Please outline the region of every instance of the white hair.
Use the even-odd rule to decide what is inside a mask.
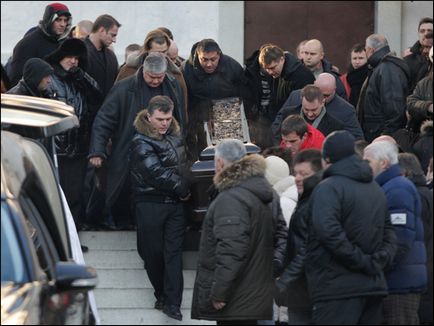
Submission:
[[[364,154],[369,152],[372,157],[377,161],[384,160],[388,161],[391,164],[398,164],[398,153],[399,153],[397,145],[389,141],[379,141],[369,144],[364,150]]]
[[[153,74],[161,74],[166,72],[167,68],[167,60],[165,55],[161,53],[157,52],[153,52],[148,54],[144,61],[143,66],[143,72],[147,72]]]
[[[388,46],[388,44],[387,40],[383,35],[379,34],[371,34],[366,40],[366,46],[374,49],[375,50],[381,49],[382,48]]]
[[[234,139],[224,139],[218,143],[215,149],[215,158],[219,158],[223,159],[227,163],[232,163],[239,160],[244,157],[247,153],[244,144],[240,140]]]

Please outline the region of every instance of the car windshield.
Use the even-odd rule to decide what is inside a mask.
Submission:
[[[1,283],[5,282],[24,283],[26,280],[26,272],[24,262],[15,230],[12,224],[11,219],[12,217],[6,203],[2,201],[1,208]]]

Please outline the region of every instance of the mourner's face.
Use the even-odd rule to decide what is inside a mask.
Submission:
[[[285,61],[284,57],[282,57],[277,61],[273,61],[269,64],[264,64],[263,69],[273,78],[279,78],[281,75]]]
[[[295,180],[296,185],[298,193],[300,196],[302,194],[304,190],[303,183],[304,179],[305,179],[311,176],[315,173],[312,168],[312,166],[310,162],[301,162],[303,163],[299,163],[294,166]]]
[[[302,100],[302,109],[304,114],[309,120],[313,120],[317,118],[321,113],[325,100],[320,101],[317,99],[311,102],[307,101],[307,99],[303,97]]]
[[[220,53],[219,55],[217,51],[214,51],[210,52],[198,52],[198,56],[199,62],[202,67],[206,73],[210,74],[214,73],[218,66],[220,58]]]
[[[145,72],[143,73],[144,79],[147,85],[153,88],[160,86],[163,82],[166,74],[165,73],[159,74],[154,74],[147,72]]]
[[[165,54],[167,53],[169,47],[167,44],[167,43],[160,44],[156,42],[151,42],[150,45],[150,47],[148,51],[149,53],[156,52],[162,53]]]
[[[420,42],[422,46],[427,47],[431,47],[433,43],[432,39],[433,38],[429,39],[426,37],[430,32],[432,35],[433,29],[433,24],[429,23],[425,23],[420,25],[418,33],[419,38],[419,42]]]
[[[69,56],[65,57],[59,62],[61,66],[62,66],[64,70],[68,71],[73,67],[77,67],[79,63],[79,57],[77,56]]]
[[[320,45],[319,45],[315,43],[309,43],[308,41],[304,47],[304,63],[309,69],[313,69],[318,68],[316,67],[320,65],[322,59],[324,58],[324,54],[321,49]]]
[[[290,149],[293,158],[298,153],[303,142],[305,137],[301,137],[295,132],[290,132],[289,134],[281,136],[282,140],[282,143],[285,148]]]
[[[41,91],[45,91],[48,87],[51,82],[51,76],[49,75],[44,77],[43,77],[38,86],[38,90]]]
[[[154,128],[158,130],[159,134],[165,135],[170,126],[173,118],[172,114],[174,113],[172,111],[165,113],[157,109],[157,110],[154,111],[152,115],[148,114],[148,119],[151,124]]]
[[[351,54],[351,63],[354,69],[357,69],[361,67],[365,64],[367,63],[367,56],[365,51],[360,52],[356,52],[352,51]]]
[[[374,178],[378,176],[380,173],[384,171],[385,167],[385,163],[384,161],[375,159],[373,155],[368,151],[365,151],[364,154],[363,159],[367,161],[372,169]]]
[[[65,16],[61,16],[57,18],[56,18],[52,24],[52,32],[56,35],[62,35],[65,31],[68,24],[70,18],[69,18]]]
[[[101,27],[99,33],[100,38],[101,42],[105,47],[109,47],[112,43],[116,43],[117,36],[118,32],[118,26],[114,25],[108,30],[105,30],[104,27]]]

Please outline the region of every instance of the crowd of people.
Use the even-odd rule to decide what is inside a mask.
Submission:
[[[421,18],[418,27],[418,39],[402,58],[391,51],[386,36],[378,34],[367,35],[364,44],[357,44],[349,50],[349,66],[345,75],[326,58],[323,44],[318,39],[302,40],[293,54],[275,44],[265,43],[247,59],[244,66],[224,53],[216,40],[205,38],[192,45],[188,59],[180,57],[172,32],[164,26],[147,32],[143,45],[132,43],[125,49],[125,61],[120,67],[112,48],[122,24],[108,14],[72,25],[73,15],[63,3],[47,4],[41,21],[17,43],[7,64],[2,69],[2,92],[60,100],[73,107],[81,126],[55,138],[61,184],[78,230],[137,230],[137,247],[155,292],[155,307],[174,319],[183,320],[180,308],[183,293],[182,248],[186,227],[185,205],[190,199],[190,168],[207,146],[204,123],[210,120],[210,109],[214,100],[237,97],[242,99],[252,141],[263,151],[259,154],[247,155],[244,143],[235,139],[221,140],[215,148],[215,175],[210,193],[210,205],[202,226],[197,273],[193,295],[192,318],[216,320],[218,324],[272,324],[276,321],[291,324],[432,324],[432,151],[433,77],[432,18]]]

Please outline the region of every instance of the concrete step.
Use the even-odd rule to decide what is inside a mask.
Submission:
[[[101,289],[97,288],[94,291],[98,308],[146,308],[153,309],[155,301],[154,290],[150,288],[145,289],[141,288],[135,289]],[[191,307],[193,289],[184,289],[183,294],[183,298],[181,308],[186,309],[190,309]]]
[[[137,269],[144,270],[144,263],[136,250],[94,250],[90,249],[84,256],[85,262],[90,266],[94,267],[97,271],[103,269]],[[197,264],[197,252],[183,251],[183,269],[188,270],[196,270]]]
[[[104,325],[216,325],[214,321],[196,320],[190,318],[190,309],[181,309],[181,313],[183,314],[183,320],[180,321],[170,318],[160,311],[153,309],[143,309],[139,308],[135,309],[115,309],[111,308],[107,309],[103,308],[99,310],[101,318],[101,324]]]
[[[88,246],[90,250],[137,250],[136,243],[136,231],[82,231],[79,233],[79,237],[82,244]]]
[[[135,289],[140,288],[144,289],[147,288],[151,289],[152,286],[146,274],[146,270],[142,269],[141,270],[137,269],[128,270],[122,269],[101,269],[97,271],[98,275],[99,282],[97,288],[100,289]],[[184,289],[193,289],[196,271],[190,270],[183,270],[184,282]]]

